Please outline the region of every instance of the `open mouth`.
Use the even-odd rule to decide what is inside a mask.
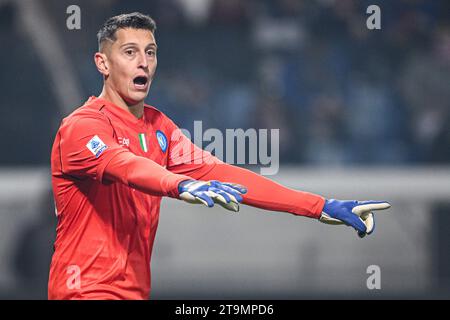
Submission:
[[[148,82],[148,78],[145,76],[138,76],[134,78],[133,81],[134,84],[137,89],[146,89],[146,88]]]

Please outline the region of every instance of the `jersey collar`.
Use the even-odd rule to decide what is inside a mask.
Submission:
[[[141,118],[137,118],[130,112],[118,106],[107,100],[97,97],[93,96],[88,100],[103,106],[105,106],[109,112],[113,114],[125,122],[130,123],[134,125],[138,125],[142,126],[146,124],[145,106],[144,109],[143,115]]]

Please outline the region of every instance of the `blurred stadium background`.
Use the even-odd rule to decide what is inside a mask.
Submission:
[[[386,199],[394,205],[389,212],[378,215],[377,230],[371,238],[359,240],[353,231],[323,225],[311,220],[245,207],[238,216],[186,205],[164,199],[152,262],[152,299],[180,298],[450,298],[450,1],[384,1],[328,0],[307,1],[285,0],[175,0],[141,1],[107,0],[88,1],[26,0],[0,0],[0,89],[0,150],[0,299],[44,299],[56,223],[50,186],[49,155],[53,139],[61,119],[87,98],[101,92],[101,79],[93,63],[98,27],[110,16],[124,12],[140,11],[151,15],[157,21],[158,71],[147,101],[173,118],[180,127],[192,130],[194,120],[203,120],[203,128],[280,128],[280,172],[272,178],[289,186],[335,198]],[[381,30],[366,29],[366,9],[371,3],[381,6]],[[66,8],[74,3],[81,8],[81,30],[68,30]],[[366,285],[368,265],[378,265],[381,270],[381,290],[369,290]]]

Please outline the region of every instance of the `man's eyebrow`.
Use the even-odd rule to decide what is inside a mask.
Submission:
[[[120,48],[127,46],[133,46],[138,47],[139,45],[137,43],[133,42],[127,42],[129,43],[125,43],[120,46]],[[151,43],[147,45],[146,48],[152,46],[156,48],[157,48],[157,47],[156,43]]]

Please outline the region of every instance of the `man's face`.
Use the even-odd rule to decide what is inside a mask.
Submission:
[[[107,55],[108,71],[105,77],[108,83],[122,98],[127,103],[133,105],[144,100],[148,94],[149,89],[154,76],[157,64],[156,52],[157,48],[155,39],[153,33],[148,30],[127,28],[125,29],[119,29],[116,33],[117,40],[112,43],[107,43],[103,51]]]

